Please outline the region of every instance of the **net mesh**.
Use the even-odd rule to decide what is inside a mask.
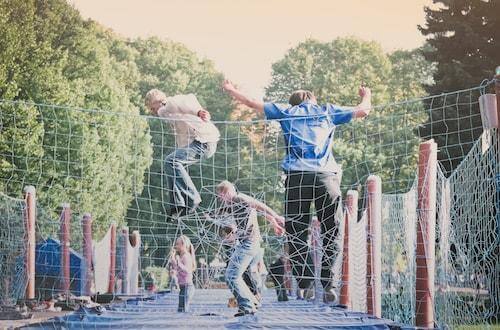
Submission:
[[[26,290],[27,280],[27,275],[25,270],[26,254],[26,238],[25,216],[26,204],[24,200],[12,198],[0,192],[0,290],[0,304],[10,306],[15,305],[18,299],[22,299]]]
[[[498,321],[500,296],[499,291],[499,244],[498,209],[499,201],[495,177],[498,173],[499,144],[496,129],[484,133],[453,173],[447,179],[442,171],[438,171],[438,218],[437,222],[438,234],[436,273],[436,315],[438,324],[454,325],[465,324],[479,324]]]
[[[194,162],[187,167],[189,176],[200,193],[202,201],[196,212],[172,220],[168,215],[170,192],[167,187],[165,158],[176,149],[176,134],[168,122],[158,118],[108,111],[81,109],[17,101],[0,101],[0,118],[5,132],[17,131],[19,135],[2,135],[0,152],[4,162],[0,167],[0,187],[5,194],[18,197],[24,186],[30,184],[36,186],[38,199],[37,239],[57,238],[59,229],[58,208],[62,202],[70,202],[74,220],[89,211],[94,219],[94,239],[106,245],[109,226],[113,222],[141,233],[142,246],[137,276],[143,284],[144,272],[164,271],[176,238],[183,234],[190,237],[196,252],[198,267],[194,275],[197,288],[225,288],[224,272],[232,250],[222,242],[220,234],[222,225],[213,213],[220,206],[215,193],[215,186],[224,179],[234,183],[239,191],[283,214],[287,177],[282,173],[281,162],[287,151],[278,121],[215,121],[221,136],[214,156]],[[480,138],[482,127],[477,98],[491,86],[491,82],[475,88],[414,100],[377,106],[367,119],[336,127],[334,151],[337,160],[343,167],[341,190],[355,189],[366,197],[364,185],[368,176],[374,174],[382,178],[382,311],[384,317],[410,324],[414,323],[415,299],[416,181],[419,142],[434,137],[440,145],[439,157],[437,212],[436,284],[435,305],[438,324],[442,326],[462,323],[487,324],[497,322],[499,305],[498,280],[498,195],[495,177],[499,172],[497,132],[489,130]],[[291,250],[286,238],[276,236],[261,211],[258,217],[264,251],[264,262],[268,267],[280,257],[297,262],[309,255],[314,262],[305,265],[294,274],[319,281],[319,260],[327,253],[328,268],[333,268],[334,286],[340,283],[343,230],[342,204],[332,224],[319,235],[309,227],[315,216],[328,206],[310,202],[301,212],[307,221],[298,231],[298,245]],[[353,310],[366,311],[366,286],[367,238],[366,201],[360,200],[359,216],[350,223],[349,245],[351,268],[351,304]],[[11,224],[8,231],[2,231],[2,243],[20,244],[17,218],[22,207],[4,197],[1,220]],[[77,253],[81,248],[82,236],[80,222],[73,220],[71,224],[71,246]],[[57,268],[45,275],[55,281],[42,287],[47,292],[57,291],[59,276]],[[166,287],[168,275],[156,276],[158,288]],[[2,279],[8,279],[10,270],[2,266]],[[316,290],[316,301],[321,302],[322,290]],[[321,198],[324,194],[314,192],[311,199]],[[302,224],[296,219],[286,219],[294,225]],[[312,189],[311,185],[303,184],[301,189]],[[30,137],[23,142],[22,134]]]

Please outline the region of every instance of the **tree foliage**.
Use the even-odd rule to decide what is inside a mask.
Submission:
[[[422,34],[427,37],[427,46],[424,54],[427,60],[437,63],[437,69],[434,75],[435,84],[427,86],[428,92],[433,95],[462,89],[471,86],[477,86],[485,79],[489,79],[493,76],[495,68],[500,64],[500,1],[494,0],[434,0],[435,7],[425,7],[426,23],[419,27]],[[439,157],[448,172],[454,169],[467,153],[482,131],[478,105],[470,98],[478,98],[477,94],[472,95],[464,95],[458,103],[464,105],[456,107],[447,107],[447,99],[443,97],[440,103],[427,105],[434,108],[426,124],[422,129],[422,133],[435,139],[440,149]],[[457,95],[450,95],[452,99]]]
[[[2,130],[0,136],[2,190],[13,195],[19,195],[24,185],[31,184],[37,186],[39,203],[45,209],[54,212],[62,202],[69,202],[77,214],[88,212],[92,213],[98,234],[102,234],[111,221],[122,222],[134,192],[142,190],[142,175],[150,163],[151,151],[146,121],[137,117],[139,110],[129,99],[126,81],[122,78],[128,64],[111,52],[113,44],[104,35],[107,34],[95,22],[83,20],[77,11],[61,0],[31,1],[2,0],[0,4],[0,44],[6,45],[0,49],[0,89]],[[86,111],[79,108],[100,109],[104,111]],[[53,106],[49,104],[63,104],[68,106]]]

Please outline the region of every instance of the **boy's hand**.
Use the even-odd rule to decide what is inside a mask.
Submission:
[[[211,117],[210,113],[206,110],[204,109],[202,109],[198,111],[198,117],[202,119],[202,120],[206,122],[210,121]]]
[[[236,88],[229,80],[225,79],[222,85],[223,90],[230,93],[231,92],[236,91]]]
[[[281,236],[285,233],[285,229],[283,227],[276,223],[275,222],[273,226],[274,230],[274,231],[277,236]]]
[[[280,225],[280,226],[284,226],[285,225],[285,221],[284,217],[280,216],[276,216],[275,219],[276,223]]]
[[[359,95],[362,99],[369,98],[367,99],[371,98],[371,92],[370,88],[367,87],[362,85],[359,90]]]

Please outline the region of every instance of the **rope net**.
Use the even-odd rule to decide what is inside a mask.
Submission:
[[[226,288],[225,273],[235,247],[222,238],[221,234],[228,225],[224,205],[216,193],[216,186],[224,179],[234,184],[240,194],[266,205],[280,215],[285,213],[284,200],[288,199],[299,205],[295,216],[286,217],[286,229],[295,231],[295,236],[277,236],[265,218],[266,212],[258,211],[257,220],[265,270],[258,270],[268,288],[281,285],[290,294],[291,282],[316,281],[315,302],[322,302],[323,286],[338,288],[344,284],[341,280],[344,216],[342,202],[336,207],[328,192],[319,190],[304,176],[299,176],[296,196],[286,196],[286,188],[292,179],[283,174],[281,163],[288,150],[278,121],[215,121],[220,137],[213,156],[189,162],[187,173],[200,194],[201,202],[194,212],[172,216],[172,191],[168,182],[166,157],[178,149],[176,131],[172,129],[172,120],[125,113],[2,100],[0,104],[0,156],[0,189],[5,194],[19,197],[25,184],[36,186],[38,199],[37,244],[59,236],[59,215],[61,203],[71,203],[72,219],[80,219],[86,211],[92,214],[94,240],[107,248],[109,225],[113,223],[141,232],[139,283],[145,286],[151,275],[157,288],[168,288],[169,257],[178,236],[189,236],[195,251],[197,270],[193,273],[196,288]],[[415,255],[417,216],[416,175],[419,143],[432,137],[438,141],[437,234],[436,261],[435,311],[438,325],[475,324],[490,324],[498,321],[499,304],[498,261],[498,194],[494,179],[499,172],[499,147],[495,129],[483,131],[477,98],[491,88],[490,82],[478,87],[431,97],[377,106],[365,120],[337,126],[335,130],[334,154],[343,171],[338,175],[341,191],[356,190],[360,196],[366,196],[364,185],[369,175],[380,176],[382,184],[382,317],[413,325],[415,316]],[[4,290],[12,275],[21,277],[24,263],[16,264],[15,258],[24,254],[21,201],[6,198],[2,193],[0,207],[2,233],[0,257],[9,261],[1,264],[1,293],[11,299],[18,298],[24,288]],[[366,198],[360,198],[359,215],[351,221],[349,234],[351,309],[367,312],[366,286],[367,282],[367,231]],[[71,222],[71,245],[77,257],[81,249],[82,231],[80,220]],[[52,279],[51,285],[38,283],[48,296],[59,288],[60,270],[52,269],[43,276]],[[108,279],[101,279],[94,284],[103,290],[109,285]],[[95,261],[108,269],[108,261]],[[48,259],[37,259],[37,263],[49,263]],[[311,123],[321,125],[321,117]],[[310,227],[317,220],[319,228]]]
[[[26,289],[27,279],[25,268],[26,247],[24,215],[26,204],[23,199],[12,198],[0,192],[0,275],[0,304],[10,306],[15,305],[18,299],[23,298]]]

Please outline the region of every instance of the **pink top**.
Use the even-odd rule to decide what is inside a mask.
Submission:
[[[191,254],[186,252],[181,256],[176,256],[176,268],[178,275],[178,281],[179,285],[184,285],[193,284],[193,262]]]

